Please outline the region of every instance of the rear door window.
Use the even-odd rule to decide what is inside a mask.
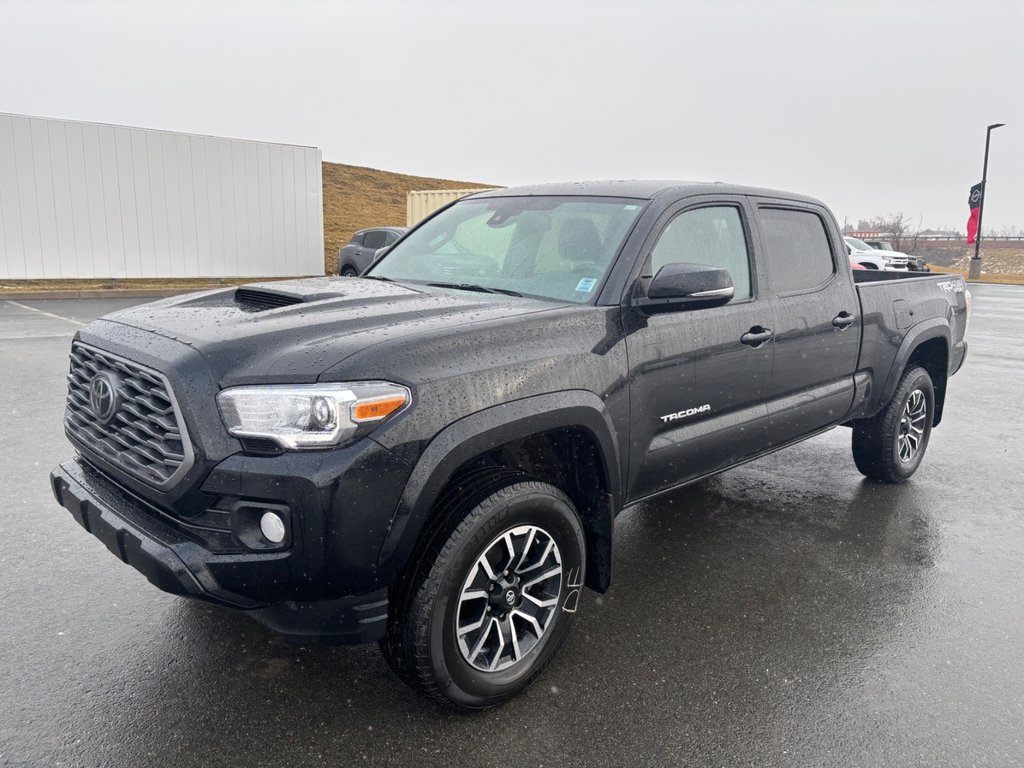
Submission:
[[[826,284],[835,273],[835,262],[824,221],[818,214],[810,211],[778,208],[761,208],[758,213],[759,223],[764,239],[769,279],[776,295],[815,290]]]
[[[365,234],[363,243],[364,247],[375,249],[383,247],[385,239],[385,232],[382,230],[373,230]]]

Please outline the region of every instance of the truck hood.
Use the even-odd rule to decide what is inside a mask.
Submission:
[[[558,302],[440,289],[365,279],[336,277],[303,279],[256,284],[170,298],[112,313],[105,320],[163,336],[190,346],[206,359],[221,387],[253,383],[310,383],[352,354],[395,339],[481,322],[511,319],[564,306]]]

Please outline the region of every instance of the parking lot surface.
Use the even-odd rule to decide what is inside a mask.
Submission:
[[[918,474],[901,487],[863,481],[852,463],[849,431],[842,428],[622,514],[617,523],[614,585],[604,597],[588,593],[570,639],[552,666],[525,695],[499,709],[471,716],[445,714],[398,683],[374,646],[305,649],[291,646],[242,615],[164,594],[117,560],[52,500],[48,470],[72,454],[61,428],[68,346],[79,324],[138,300],[0,301],[0,728],[0,766],[551,766],[742,765],[771,766],[1012,766],[1024,764],[1024,417],[1020,403],[1024,388],[1024,287],[970,286],[975,299],[966,366],[950,384],[945,414]]]

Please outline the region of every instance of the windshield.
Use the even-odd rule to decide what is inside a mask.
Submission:
[[[891,245],[887,242],[881,241],[872,241],[869,245],[874,248],[878,250],[892,251],[893,249]]]
[[[459,202],[410,233],[369,270],[366,276],[454,288],[481,289],[581,303],[594,299],[615,257],[643,207],[645,200],[564,196],[533,196],[529,197],[493,197]]]
[[[849,245],[856,250],[863,251],[875,250],[865,242],[853,237],[846,237],[845,239],[848,245]]]

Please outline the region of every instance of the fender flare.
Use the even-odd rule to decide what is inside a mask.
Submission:
[[[945,317],[924,321],[912,327],[907,333],[899,347],[893,363],[885,382],[879,402],[881,406],[888,403],[894,394],[907,363],[916,349],[922,344],[933,339],[940,338],[945,341],[947,349],[947,375],[951,357],[951,333],[949,324]]]
[[[620,455],[615,428],[601,398],[588,390],[568,390],[560,392],[529,397],[477,411],[449,425],[431,440],[414,467],[392,519],[378,558],[378,567],[387,570],[399,570],[413,553],[433,506],[444,487],[459,467],[475,457],[513,441],[559,428],[576,428],[588,431],[600,448],[600,460],[608,485],[603,501],[582,520],[588,535],[588,562],[587,585],[604,592],[610,581],[611,547],[614,514],[621,508],[623,489]]]

